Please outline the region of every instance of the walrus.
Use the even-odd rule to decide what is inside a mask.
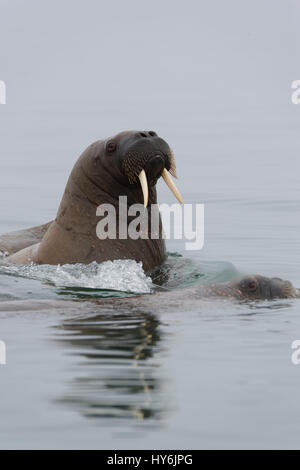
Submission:
[[[116,298],[89,299],[85,301],[79,300],[72,301],[66,300],[28,300],[0,302],[0,312],[34,311],[58,309],[62,308],[65,312],[75,307],[77,312],[80,305],[84,305],[84,312],[88,314],[88,306],[92,308],[97,307],[112,308],[114,311],[118,306],[124,309],[144,309],[155,312],[164,311],[172,311],[181,310],[188,311],[189,307],[193,310],[197,304],[201,299],[216,299],[237,300],[241,302],[265,300],[286,299],[299,298],[299,291],[295,288],[291,282],[277,277],[272,278],[260,275],[246,275],[230,281],[219,283],[203,284],[183,289],[168,291],[161,291],[148,294],[141,294],[128,297]]]
[[[187,288],[169,291],[156,292],[151,294],[144,294],[132,297],[113,299],[98,299],[94,301],[98,304],[121,304],[128,305],[133,304],[139,307],[143,306],[144,308],[152,306],[157,307],[168,304],[174,308],[177,304],[180,310],[190,302],[195,306],[195,301],[202,299],[215,298],[234,299],[242,301],[251,301],[280,299],[295,298],[299,297],[299,292],[290,281],[275,277],[272,278],[256,274],[242,276],[226,282],[205,284],[198,285]]]
[[[158,213],[159,229],[155,239],[150,234],[147,239],[122,239],[118,231],[119,224],[122,220],[119,204],[119,196],[127,196],[127,208],[133,204],[143,204],[148,214],[149,227],[151,227],[152,205],[157,205],[156,182],[162,177],[181,204],[182,198],[171,176],[176,177],[176,167],[173,153],[168,144],[153,131],[125,131],[105,140],[99,140],[90,145],[80,156],[69,177],[55,220],[41,226],[7,234],[0,237],[0,251],[8,255],[4,262],[27,265],[31,263],[55,265],[81,263],[88,264],[94,261],[100,263],[107,260],[124,259],[132,259],[142,263],[145,271],[150,271],[162,263],[167,257],[160,216]],[[112,204],[116,210],[117,239],[99,239],[96,232],[97,225],[100,219],[96,214],[97,207],[103,204]],[[128,216],[128,224],[132,220]]]

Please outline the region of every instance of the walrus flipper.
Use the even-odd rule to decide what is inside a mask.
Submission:
[[[52,222],[47,223],[39,226],[32,227],[28,229],[11,232],[0,236],[0,251],[6,254],[11,255],[23,249],[36,244],[40,242],[44,236],[49,227]]]

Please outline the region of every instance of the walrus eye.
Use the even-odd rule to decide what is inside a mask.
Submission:
[[[106,149],[108,153],[112,153],[115,152],[115,151],[117,147],[116,143],[114,142],[109,142],[106,147]]]
[[[255,290],[257,286],[256,287],[256,283],[255,281],[251,281],[248,285],[248,288],[251,290]]]

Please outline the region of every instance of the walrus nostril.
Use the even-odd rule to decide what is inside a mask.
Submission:
[[[156,136],[157,134],[153,131],[149,131],[149,135],[152,136]]]
[[[147,137],[146,133],[142,132],[140,132],[140,136],[143,137]]]

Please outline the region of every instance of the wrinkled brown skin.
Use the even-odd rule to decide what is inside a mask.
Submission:
[[[186,312],[191,311],[204,299],[222,299],[231,301],[234,300],[241,302],[281,299],[293,299],[299,297],[299,292],[290,282],[277,278],[268,278],[264,276],[256,275],[248,275],[228,282],[194,286],[186,289],[161,292],[157,292],[150,294],[136,295],[131,297],[104,299],[98,299],[82,301],[54,300],[29,300],[0,302],[0,312],[45,311],[50,311],[54,309],[62,309],[65,313],[73,311],[77,313],[81,310],[86,314],[94,313],[101,309],[110,310],[115,313],[119,307],[123,313],[124,309],[132,311],[146,310],[153,313],[182,311]]]
[[[149,197],[148,214],[150,222],[150,210],[151,204],[157,204],[156,182],[164,167],[169,169],[170,165],[169,157],[172,153],[167,143],[161,139],[154,133],[142,133],[138,131],[127,131],[107,140],[100,140],[89,146],[82,154],[72,170],[55,220],[49,224],[24,231],[16,232],[0,237],[0,250],[12,254],[5,259],[6,263],[25,264],[35,263],[55,265],[59,264],[80,263],[88,264],[94,261],[100,262],[117,259],[132,259],[138,262],[142,262],[145,271],[149,271],[162,263],[166,258],[165,243],[160,232],[158,239],[114,240],[109,239],[101,240],[96,236],[96,227],[101,218],[96,215],[96,210],[99,205],[105,203],[113,204],[118,209],[119,195],[127,195],[129,205],[137,203],[143,204],[143,197],[139,180],[131,185],[122,166],[123,157],[134,151],[137,159],[143,155],[142,165],[146,172],[149,186]],[[117,143],[117,151],[110,155],[107,150],[107,143],[113,141]],[[162,156],[153,162],[154,155]]]

